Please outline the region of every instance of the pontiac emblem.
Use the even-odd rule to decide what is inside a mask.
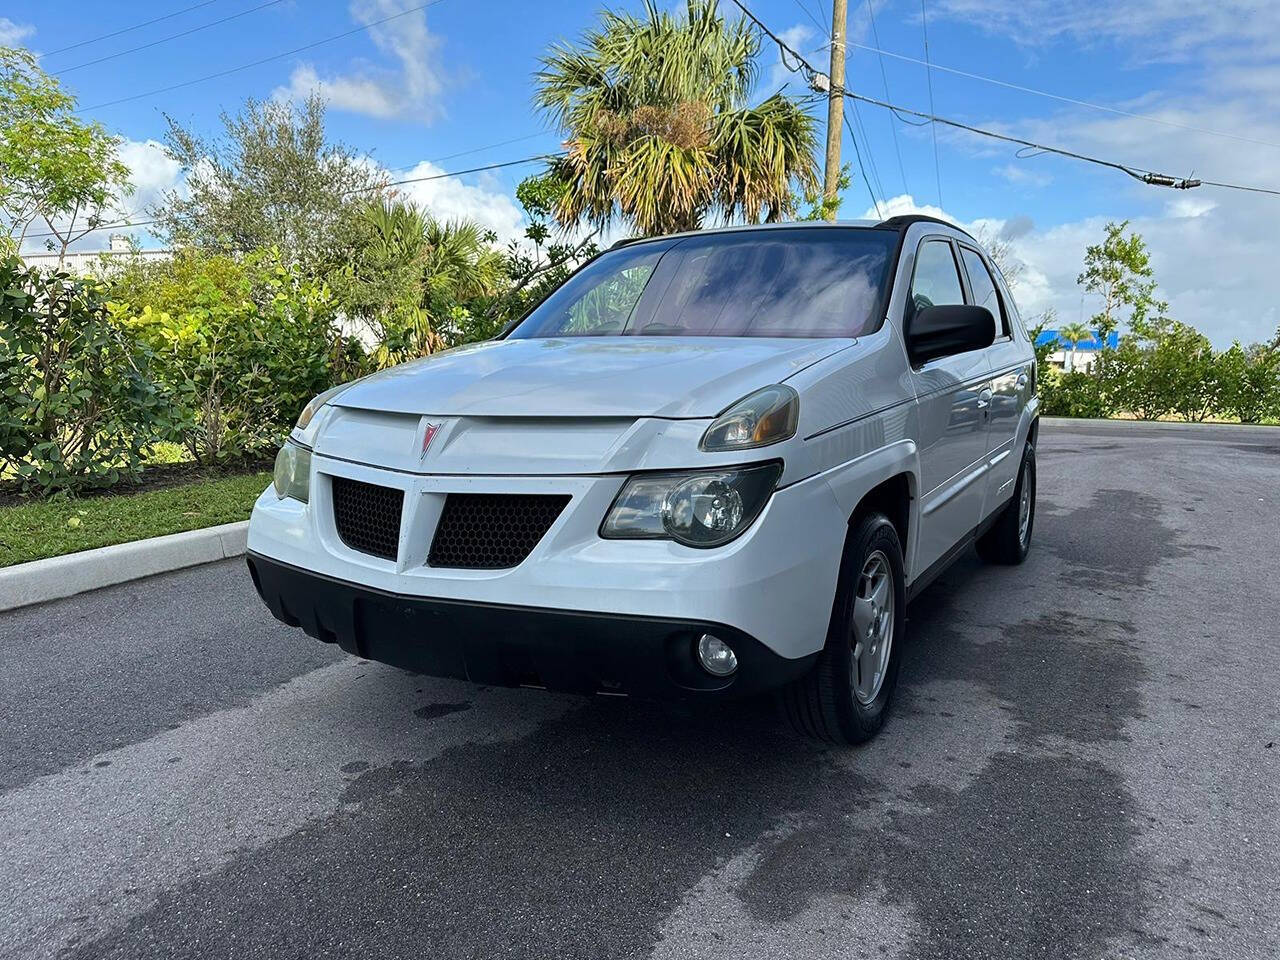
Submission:
[[[420,460],[425,459],[429,447],[441,424],[433,423],[426,423],[424,429],[420,456]]]

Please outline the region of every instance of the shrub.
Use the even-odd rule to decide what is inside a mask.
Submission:
[[[1237,343],[1217,357],[1217,378],[1220,390],[1219,399],[1220,412],[1237,418],[1243,423],[1256,423],[1267,419],[1280,417],[1280,349],[1267,345],[1255,344],[1246,349]]]
[[[3,474],[16,478],[24,490],[47,494],[108,485],[138,476],[145,447],[172,429],[167,403],[151,378],[151,354],[144,344],[111,322],[100,282],[25,267],[16,256],[0,257],[0,462]]]
[[[301,408],[315,394],[363,372],[364,351],[338,330],[337,313],[328,288],[270,250],[256,252],[241,259],[186,251],[167,264],[131,267],[118,279],[113,314],[122,325],[142,338],[156,354],[158,378],[174,401],[176,427],[173,436],[199,463],[261,455],[281,443]]]
[[[1044,415],[1057,416],[1095,418],[1106,418],[1114,412],[1107,400],[1101,378],[1084,370],[1065,372],[1049,368],[1040,383],[1041,411]]]

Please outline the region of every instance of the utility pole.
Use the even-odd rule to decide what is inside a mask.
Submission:
[[[829,203],[827,220],[836,220],[835,210],[831,203],[836,197],[839,183],[843,117],[842,95],[845,79],[845,61],[847,18],[847,0],[833,0],[828,98],[828,111],[824,182],[824,199]]]

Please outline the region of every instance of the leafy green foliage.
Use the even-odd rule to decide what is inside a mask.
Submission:
[[[1126,319],[1134,331],[1141,334],[1148,317],[1163,315],[1166,306],[1154,297],[1156,286],[1150,262],[1150,256],[1142,236],[1136,233],[1126,235],[1128,220],[1117,223],[1106,224],[1104,242],[1086,247],[1084,269],[1076,280],[1087,292],[1100,295],[1103,301],[1101,308],[1091,319],[1091,326],[1103,343]]]
[[[362,324],[377,344],[374,353],[377,365],[384,366],[419,357],[456,344],[484,338],[480,319],[505,283],[503,254],[494,247],[494,236],[471,221],[441,221],[400,200],[378,200],[351,209],[341,223],[333,261],[324,267],[343,313]]]
[[[1064,371],[1049,369],[1038,382],[1042,414],[1053,416],[1096,418],[1105,418],[1113,414],[1114,410],[1107,400],[1102,380],[1097,376],[1082,370]]]
[[[327,387],[362,374],[365,360],[359,345],[339,332],[335,303],[329,289],[275,250],[259,251],[241,259],[191,250],[165,264],[134,264],[119,280],[111,311],[120,326],[147,344],[155,357],[154,374],[173,405],[174,428],[169,438],[181,443],[196,462],[206,463],[266,453],[282,442],[305,403]]]
[[[75,491],[137,477],[147,443],[172,429],[167,399],[152,379],[150,350],[110,320],[103,289],[96,281],[29,269],[13,256],[0,260],[0,474],[16,478],[24,490],[45,493]]]
[[[151,214],[159,221],[158,229],[173,246],[191,246],[217,253],[242,253],[275,247],[289,260],[311,264],[328,253],[340,222],[352,209],[378,193],[385,178],[351,148],[326,138],[324,101],[316,94],[297,106],[286,102],[249,100],[237,115],[222,114],[223,134],[208,140],[167,117],[166,152],[183,166],[186,177],[183,191],[168,191]]]
[[[1221,411],[1246,423],[1257,423],[1267,419],[1280,419],[1280,344],[1255,344],[1245,349],[1237,343],[1217,357],[1218,405]]]
[[[551,162],[550,174],[564,189],[555,201],[555,216],[566,228],[584,220],[600,228],[620,219],[647,235],[697,229],[707,216],[752,222],[778,220],[795,213],[794,183],[803,191],[817,188],[817,124],[797,102],[779,93],[755,105],[747,101],[759,67],[760,42],[745,17],[731,23],[720,16],[716,0],[688,0],[683,15],[673,15],[647,0],[643,16],[605,11],[599,28],[588,31],[580,44],[559,44],[543,59],[534,100],[567,134],[569,155]]]
[[[65,253],[67,246],[101,223],[105,211],[130,192],[129,171],[116,155],[119,138],[108,135],[100,124],[85,122],[75,115],[75,99],[60,88],[58,81],[43,72],[29,52],[0,46],[0,217],[18,238],[19,244],[33,222],[42,221],[56,238],[46,244]]]

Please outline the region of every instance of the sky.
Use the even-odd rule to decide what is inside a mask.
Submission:
[[[236,111],[246,98],[299,97],[318,89],[329,101],[329,132],[405,178],[454,171],[556,151],[562,137],[532,105],[533,75],[549,46],[573,41],[598,20],[602,0],[438,0],[419,10],[423,0],[171,0],[127,2],[7,0],[0,15],[0,44],[27,46],[78,97],[82,113],[118,135],[137,190],[124,212],[139,219],[162,190],[181,187],[182,172],[161,149],[166,115],[202,133],[217,134],[221,111]],[[1226,0],[1198,5],[1172,0],[1127,4],[1079,0],[850,0],[847,89],[1000,133],[1174,176],[1280,188],[1280,4],[1271,0]],[[943,126],[913,126],[865,102],[848,110],[871,188],[856,170],[840,211],[843,218],[926,211],[1005,238],[1024,265],[1014,296],[1024,317],[1055,309],[1060,323],[1086,319],[1098,304],[1075,284],[1086,245],[1100,240],[1106,221],[1127,219],[1146,238],[1169,315],[1200,328],[1219,346],[1270,339],[1280,325],[1280,197],[1206,187],[1181,192],[1142,184],[1115,170],[1027,150]],[[409,196],[441,217],[474,217],[506,239],[520,237],[524,223],[513,190],[538,164],[529,164],[406,186]],[[826,0],[746,0],[756,16],[824,70],[831,8]],[[766,40],[755,97],[805,88]],[[639,0],[611,0],[611,9],[639,11]],[[101,249],[106,235],[95,235],[78,246]],[[924,65],[926,26],[932,78]],[[846,132],[844,159],[855,158]]]

